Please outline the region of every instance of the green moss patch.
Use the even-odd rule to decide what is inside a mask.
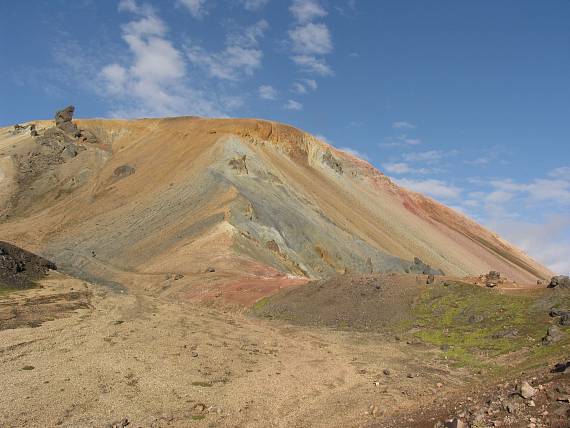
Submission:
[[[522,350],[527,363],[562,352],[570,342],[570,330],[564,340],[554,345],[542,346],[541,341],[553,320],[549,315],[550,307],[570,307],[570,293],[561,293],[545,290],[535,293],[512,292],[503,293],[498,290],[491,290],[460,283],[453,283],[446,287],[439,285],[431,286],[423,292],[414,308],[414,321],[408,325],[408,331],[424,342],[440,347],[446,356],[460,366],[479,367],[487,367],[500,366],[496,359],[504,355]]]

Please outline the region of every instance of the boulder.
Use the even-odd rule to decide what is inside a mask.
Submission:
[[[552,325],[548,328],[546,336],[542,339],[542,344],[547,345],[558,342],[563,339],[564,335],[564,334],[559,327],[555,325]]]
[[[549,288],[551,288],[570,289],[570,279],[568,276],[564,275],[553,276],[548,287]]]
[[[120,178],[129,176],[135,173],[136,172],[135,168],[129,165],[121,165],[114,170],[113,175]]]
[[[534,388],[526,381],[521,384],[520,388],[519,393],[524,399],[529,399],[533,397],[537,392],[537,389]]]
[[[435,279],[434,275],[430,274],[431,275],[428,275],[426,282],[426,284],[430,284],[434,283]]]
[[[562,317],[568,315],[570,315],[570,310],[565,310],[557,308],[552,308],[550,311],[549,315],[552,317]]]
[[[70,106],[56,112],[55,119],[56,127],[69,134],[73,134],[74,136],[78,133],[78,129],[76,125],[72,121],[73,115],[75,110],[74,106],[70,105]]]

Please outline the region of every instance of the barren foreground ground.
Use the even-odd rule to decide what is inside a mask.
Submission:
[[[2,369],[0,373],[0,426],[103,426],[126,423],[133,427],[192,426],[326,427],[341,426],[434,426],[439,416],[436,407],[458,395],[466,396],[491,385],[483,371],[457,367],[440,350],[415,339],[374,332],[341,331],[325,327],[293,325],[277,320],[257,319],[241,313],[170,301],[156,296],[116,292],[53,272],[41,282],[43,287],[0,295],[0,362]]]
[[[132,426],[188,426],[192,424],[210,426],[341,426],[359,425],[389,411],[404,409],[433,394],[438,382],[454,388],[463,382],[442,364],[428,363],[428,351],[412,345],[400,344],[380,336],[289,326],[248,318],[243,315],[164,301],[149,296],[114,293],[55,274],[43,283],[48,287],[62,287],[91,292],[90,309],[81,309],[35,328],[8,329],[0,332],[1,383],[4,393],[0,395],[0,426],[101,426],[127,418]],[[17,292],[20,296],[47,293],[46,289]],[[421,377],[408,378],[406,373],[422,373]],[[391,376],[381,374],[386,367],[390,369]]]

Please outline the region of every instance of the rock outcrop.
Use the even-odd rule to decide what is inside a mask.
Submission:
[[[0,287],[17,288],[24,288],[32,286],[35,281],[43,276],[50,270],[57,270],[55,264],[41,257],[8,243],[0,241]]]
[[[73,115],[76,108],[72,105],[56,112],[55,117],[55,121],[56,127],[68,134],[72,134],[75,136],[79,131],[76,125],[72,121]]]
[[[553,276],[548,287],[549,288],[551,288],[570,289],[570,277],[563,275]]]

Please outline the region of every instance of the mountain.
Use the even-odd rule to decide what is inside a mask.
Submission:
[[[520,250],[463,215],[423,195],[401,188],[368,163],[293,127],[269,121],[250,119],[206,119],[193,117],[129,120],[76,120],[69,129],[70,115],[57,123],[41,121],[0,129],[0,235],[2,239],[31,250],[55,262],[60,270],[114,287],[139,287],[184,299],[206,300],[220,297],[230,302],[249,303],[282,287],[347,272],[387,272],[438,273],[458,277],[481,274],[493,269],[520,283],[534,283],[553,274]]]

